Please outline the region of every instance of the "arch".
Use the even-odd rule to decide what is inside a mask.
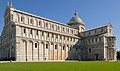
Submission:
[[[32,61],[33,59],[33,42],[34,41],[30,40],[29,41],[28,53],[29,55],[27,56],[29,56],[28,60]]]
[[[36,61],[40,60],[39,59],[39,42],[38,41],[34,41],[34,45],[33,48],[34,46],[33,51],[33,57],[34,55],[33,59]]]
[[[21,50],[21,53],[23,53],[23,55],[21,55],[21,58],[25,60],[26,62],[27,60],[27,41],[23,39],[22,41],[23,45],[22,43],[23,47]]]
[[[45,43],[43,42],[41,42],[41,49],[40,47],[41,51],[41,60],[44,60],[45,56]]]

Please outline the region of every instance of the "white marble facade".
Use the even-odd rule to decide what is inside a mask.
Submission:
[[[84,22],[80,19],[77,13],[75,13],[73,18],[69,21],[68,25],[45,18],[35,15],[21,11],[16,9],[11,5],[7,5],[6,8],[4,16],[4,27],[1,36],[1,41],[2,39],[0,50],[0,58],[4,60],[9,60],[10,58],[15,61],[32,61],[55,60],[116,60],[116,40],[113,34],[112,29],[112,25],[108,25],[96,28],[95,29],[85,30],[85,26]]]

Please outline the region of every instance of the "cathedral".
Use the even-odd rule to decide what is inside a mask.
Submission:
[[[62,23],[49,19],[39,16],[22,11],[15,9],[12,4],[7,4],[6,7],[4,14],[4,25],[0,38],[0,60],[4,60],[21,61],[52,61],[59,60],[57,61],[73,60],[86,61],[105,60],[103,61],[112,60],[116,60],[116,38],[113,33],[112,28],[113,28],[111,24],[109,24],[92,29],[86,30],[85,28],[85,24],[80,17],[79,17],[77,12],[74,13],[74,15],[67,24]]]

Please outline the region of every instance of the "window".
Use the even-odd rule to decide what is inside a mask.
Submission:
[[[52,34],[52,38],[54,38],[54,34]]]
[[[48,23],[46,21],[46,27],[48,27]]]
[[[55,45],[55,49],[57,49],[57,45]]]
[[[60,30],[60,27],[58,25],[58,30]]]
[[[74,41],[75,43],[75,39],[74,37]]]
[[[46,49],[48,49],[48,44],[46,44]]]
[[[72,42],[72,38],[71,36],[71,40]]]
[[[91,48],[89,48],[89,53],[91,53]]]
[[[73,34],[73,30],[71,30],[71,34]]]
[[[95,29],[95,33],[96,35],[96,31]]]
[[[67,33],[69,33],[69,29],[67,29]]]
[[[111,41],[111,38],[109,38],[109,41]]]
[[[30,23],[33,24],[34,23],[33,19],[30,19]]]
[[[38,29],[36,32],[36,35],[38,35]]]
[[[96,43],[97,42],[97,38],[95,38]]]
[[[56,38],[58,39],[58,34],[56,34]]]
[[[91,32],[89,30],[89,35],[91,35]]]
[[[29,18],[27,19],[28,21],[28,25],[29,23]]]
[[[62,39],[62,36],[60,36],[60,39]]]
[[[30,34],[32,34],[32,29],[30,29]]]
[[[38,20],[36,18],[36,26],[38,26]]]
[[[49,23],[49,29],[51,29],[51,23]]]
[[[19,14],[18,16],[18,23],[20,21]]]
[[[89,42],[90,44],[90,40],[89,38]]]
[[[71,48],[70,46],[70,50],[71,52]]]
[[[21,16],[21,22],[24,22],[24,18],[25,17]]]
[[[103,29],[101,29],[101,32],[103,32]]]
[[[49,33],[47,33],[47,37],[49,37]]]
[[[63,33],[65,29],[64,28],[63,26]]]
[[[12,25],[12,29],[14,27],[13,23]]]
[[[52,28],[54,29],[54,24],[52,24]]]
[[[69,37],[67,37],[68,42],[69,41]]]
[[[81,31],[85,30],[83,29],[85,28],[81,27]]]
[[[42,32],[42,36],[44,36],[44,32]]]
[[[39,21],[39,26],[41,26],[41,21]]]
[[[26,29],[25,28],[23,29],[24,33],[26,33]]]
[[[65,50],[65,46],[63,46],[63,50]]]
[[[56,32],[57,30],[57,24],[56,26]]]
[[[101,37],[99,37],[99,41],[101,41]]]
[[[76,47],[76,52],[78,50]]]
[[[37,48],[37,43],[35,43],[35,48]]]
[[[94,39],[92,39],[92,42],[94,42]]]
[[[65,36],[63,38],[65,41]]]
[[[44,20],[43,23],[43,27],[45,27],[46,26]]]
[[[113,30],[109,29],[109,33],[113,32],[111,31]]]

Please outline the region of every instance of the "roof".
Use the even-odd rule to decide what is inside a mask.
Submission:
[[[94,30],[98,29],[109,26],[113,26],[110,24],[106,24],[108,25],[105,25],[98,27],[91,29],[86,30],[82,32],[82,33]]]
[[[59,22],[46,18],[32,14],[19,10],[18,10],[14,8],[14,10],[12,11],[18,12],[23,14],[30,15],[30,16],[38,18],[51,22],[61,25],[74,29],[74,28],[66,24]],[[76,28],[75,30],[77,30]]]
[[[77,12],[75,12],[73,17],[71,19],[68,24],[73,24],[78,23],[76,24],[81,24],[85,25],[81,18],[79,17]]]

